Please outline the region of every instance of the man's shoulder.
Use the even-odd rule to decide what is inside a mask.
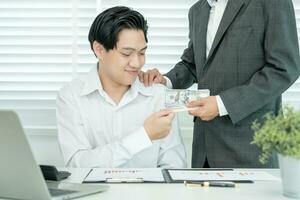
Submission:
[[[165,85],[157,83],[154,83],[152,87],[155,88],[153,89],[159,92],[165,92],[165,91],[167,87]]]
[[[153,96],[160,96],[165,94],[166,86],[165,86],[161,84],[155,83],[151,86],[146,86],[148,87],[144,86],[144,84],[140,82],[139,81],[140,87],[140,91],[143,93],[147,94],[151,94]]]
[[[193,12],[206,3],[207,3],[207,0],[200,0],[198,1],[191,6],[190,11],[191,12]]]
[[[165,98],[165,94],[167,87],[164,85],[156,83],[154,83],[152,87],[154,88],[155,94],[155,95],[159,95],[161,97],[162,95],[164,99]]]
[[[83,88],[84,84],[83,78],[82,77],[78,77],[71,80],[71,81],[63,85],[64,86],[60,89],[59,93],[63,95],[72,94],[72,96],[75,95],[75,96],[79,96]]]
[[[265,7],[266,7],[270,9],[274,8],[275,9],[283,10],[283,11],[287,9],[290,11],[294,10],[293,9],[293,0],[263,0],[262,2],[264,3]]]

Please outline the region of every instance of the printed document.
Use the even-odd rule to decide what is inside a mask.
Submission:
[[[94,168],[89,174],[86,178],[84,182],[165,182],[162,172],[160,168],[110,168],[106,169],[102,168]]]

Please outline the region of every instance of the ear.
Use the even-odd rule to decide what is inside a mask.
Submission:
[[[105,47],[104,49],[103,45],[96,41],[94,41],[93,44],[93,49],[95,54],[100,61],[103,57],[105,52]]]

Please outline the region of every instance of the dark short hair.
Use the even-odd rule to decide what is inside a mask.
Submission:
[[[143,16],[138,12],[127,7],[123,6],[117,6],[108,9],[99,14],[94,21],[90,29],[88,38],[93,51],[93,42],[96,41],[103,45],[106,50],[108,51],[115,48],[118,41],[118,37],[120,32],[124,29],[128,29],[143,30],[146,42],[148,42],[147,36],[147,32],[148,28],[147,22]]]

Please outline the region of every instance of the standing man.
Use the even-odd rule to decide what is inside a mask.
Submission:
[[[173,69],[163,76],[155,69],[140,74],[140,78],[146,85],[150,85],[154,82],[159,82],[173,88],[188,88],[194,83],[198,83],[198,89],[210,89],[212,96],[191,103],[187,106],[194,107],[196,106],[200,108],[189,112],[194,116],[194,127],[192,159],[192,167],[245,167],[249,168],[260,167],[274,167],[273,160],[264,165],[259,163],[258,158],[260,151],[256,146],[250,144],[253,137],[251,126],[254,120],[263,121],[263,116],[269,112],[277,115],[281,107],[281,94],[298,78],[300,69],[299,51],[295,18],[292,0],[200,0],[191,7],[189,14],[189,43],[182,56],[182,61],[176,64]]]

